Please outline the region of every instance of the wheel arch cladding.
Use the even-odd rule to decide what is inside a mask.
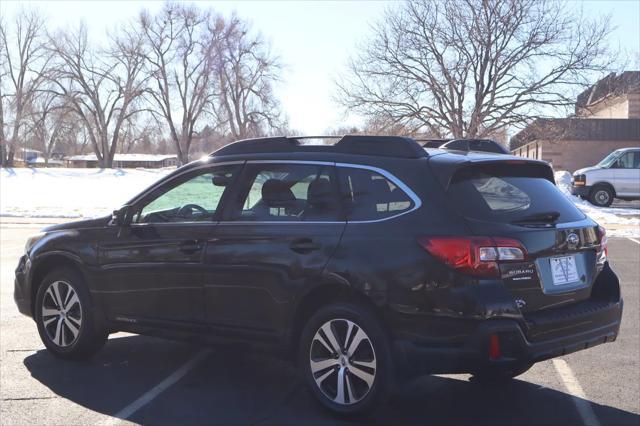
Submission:
[[[55,253],[53,254],[46,255],[39,259],[35,265],[31,276],[30,285],[30,299],[32,316],[35,316],[35,301],[37,292],[47,274],[58,268],[68,268],[75,271],[84,279],[85,277],[81,267],[76,259],[69,255],[60,253]]]
[[[324,283],[315,286],[301,296],[295,307],[294,312],[291,318],[289,329],[288,343],[291,350],[295,351],[303,329],[305,324],[312,315],[322,307],[335,302],[348,302],[357,304],[366,308],[374,314],[379,319],[381,314],[378,307],[371,298],[359,291],[345,284],[331,283]]]
[[[604,181],[598,181],[592,185],[592,189],[590,190],[595,191],[599,187],[605,187],[609,189],[612,193],[615,198],[616,194],[615,188],[611,183]]]

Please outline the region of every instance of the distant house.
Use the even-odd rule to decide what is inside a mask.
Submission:
[[[59,167],[63,165],[63,163],[57,153],[52,153],[49,161],[45,161],[44,154],[43,152],[38,150],[25,148],[17,151],[14,161],[16,166],[25,167]]]
[[[551,119],[538,119],[510,139],[511,149],[513,154],[525,157],[540,159],[550,162],[556,170],[566,170],[572,172],[578,169],[595,164],[612,151],[625,147],[640,146],[640,71],[628,71],[619,75],[611,74],[598,82],[578,96],[575,108],[575,115],[569,118]]]
[[[140,154],[115,154],[113,164],[113,168],[159,168],[177,166],[178,162],[176,155],[162,155]],[[84,168],[95,168],[99,167],[97,158],[95,154],[77,155],[65,158],[67,167]]]

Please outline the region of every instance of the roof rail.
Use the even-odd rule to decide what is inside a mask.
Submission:
[[[348,154],[373,155],[407,158],[420,158],[428,155],[419,143],[409,137],[387,136],[347,135],[341,137],[337,136],[323,136],[271,137],[241,140],[225,146],[211,154],[217,156],[253,153],[270,153],[316,151],[332,152]],[[334,145],[306,145],[300,142],[307,139],[339,139]]]

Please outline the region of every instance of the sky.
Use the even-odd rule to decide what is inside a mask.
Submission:
[[[306,135],[321,134],[331,128],[361,124],[361,118],[352,114],[346,114],[343,108],[333,101],[335,78],[343,71],[350,56],[354,54],[370,32],[370,26],[382,17],[386,9],[398,6],[396,1],[269,1],[247,1],[201,1],[196,3],[203,7],[210,7],[226,16],[234,12],[251,23],[272,44],[273,50],[286,66],[277,92],[289,121],[289,127]],[[22,7],[38,8],[49,18],[49,28],[72,26],[83,20],[87,23],[92,39],[99,40],[120,21],[136,16],[141,9],[156,10],[162,7],[162,1],[29,1],[1,0],[0,14],[6,21]],[[583,8],[587,16],[595,18],[611,14],[613,24],[616,28],[610,40],[613,46],[620,46],[629,58],[629,68],[637,69],[640,65],[640,0],[571,0],[572,7]]]

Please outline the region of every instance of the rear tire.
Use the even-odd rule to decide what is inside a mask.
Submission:
[[[377,319],[368,309],[359,305],[345,302],[331,304],[320,309],[308,320],[303,329],[299,345],[298,365],[301,374],[313,394],[323,406],[335,413],[343,415],[355,414],[371,409],[386,401],[389,396],[394,374],[388,339]]]
[[[65,359],[87,359],[94,355],[104,344],[108,337],[108,333],[97,328],[89,295],[87,288],[81,275],[76,271],[70,268],[57,268],[46,275],[38,289],[35,302],[35,318],[41,339],[49,351],[56,356]]]
[[[515,368],[506,370],[492,369],[487,369],[473,373],[472,377],[472,381],[476,382],[483,385],[496,385],[503,384],[524,373],[530,369],[534,364],[526,364]]]
[[[601,207],[609,207],[612,203],[614,199],[614,195],[613,190],[609,187],[605,185],[597,185],[592,188],[589,197],[589,201],[594,205]]]

